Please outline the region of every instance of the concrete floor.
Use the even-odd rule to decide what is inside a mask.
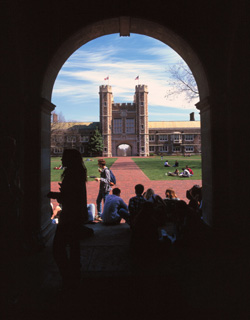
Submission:
[[[218,319],[225,315],[228,320],[234,311],[227,299],[221,299],[223,287],[215,285],[215,279],[218,279],[218,261],[215,261],[213,253],[205,244],[198,247],[178,246],[163,244],[160,260],[153,257],[142,261],[132,258],[129,247],[130,239],[130,227],[124,223],[117,226],[105,226],[101,223],[87,225],[95,231],[93,236],[81,242],[82,264],[82,279],[80,287],[73,292],[62,293],[60,276],[52,255],[52,249],[51,245],[19,264],[18,270],[12,265],[9,271],[12,278],[12,284],[8,287],[5,304],[2,309],[3,319],[99,319],[107,318],[112,319],[160,319],[170,317],[174,319]]]

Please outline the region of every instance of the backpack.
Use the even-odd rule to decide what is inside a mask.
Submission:
[[[110,185],[112,186],[116,184],[116,178],[112,171],[110,170],[112,169],[109,169],[110,173]]]

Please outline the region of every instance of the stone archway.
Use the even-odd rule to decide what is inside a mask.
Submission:
[[[200,101],[196,107],[200,110],[201,118],[202,152],[203,156],[202,173],[203,171],[203,216],[204,220],[207,224],[212,225],[212,191],[211,138],[210,115],[209,92],[208,80],[201,61],[190,45],[180,36],[169,29],[159,24],[146,20],[130,17],[121,17],[100,21],[81,29],[67,40],[62,45],[51,60],[43,79],[41,91],[42,102],[41,111],[42,127],[48,130],[43,129],[41,138],[43,147],[41,151],[41,156],[48,159],[50,146],[50,131],[49,127],[50,119],[50,111],[52,111],[54,106],[51,101],[53,86],[57,76],[62,66],[72,53],[89,41],[102,36],[119,32],[121,36],[128,36],[133,33],[149,36],[161,41],[169,46],[179,54],[188,65],[192,72],[197,83],[200,97]],[[49,189],[45,184],[49,184],[50,179],[44,179],[44,175],[49,175],[49,170],[43,166],[41,173],[44,182],[40,189]],[[47,206],[42,204],[42,209]]]
[[[117,156],[122,157],[131,156],[132,154],[132,149],[130,145],[123,143],[125,144],[121,144],[117,146]]]

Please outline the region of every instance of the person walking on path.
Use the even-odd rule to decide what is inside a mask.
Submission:
[[[99,159],[98,162],[98,170],[100,173],[100,178],[95,178],[95,180],[100,182],[99,188],[99,192],[96,200],[97,208],[97,215],[96,219],[99,220],[101,220],[102,208],[102,199],[105,204],[105,201],[111,190],[110,181],[110,172],[108,168],[106,167],[106,163],[104,159]]]
[[[105,202],[104,207],[104,209],[101,217],[104,224],[110,225],[115,224],[119,224],[122,218],[123,219],[129,224],[130,224],[130,216],[128,212],[128,208],[126,204],[120,196],[121,192],[122,191],[118,188],[114,188],[112,192],[112,195],[108,195]]]

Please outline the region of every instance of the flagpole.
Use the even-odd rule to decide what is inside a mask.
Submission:
[[[137,80],[138,80],[138,87],[139,85],[139,75],[134,79]]]

